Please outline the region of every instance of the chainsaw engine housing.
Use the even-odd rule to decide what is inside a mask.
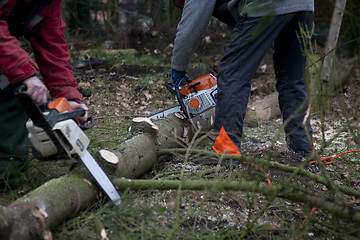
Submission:
[[[190,113],[194,115],[198,114],[216,105],[217,85],[217,81],[215,77],[211,74],[206,74],[194,80],[186,86],[179,91],[183,96],[183,100],[184,104],[188,111]]]

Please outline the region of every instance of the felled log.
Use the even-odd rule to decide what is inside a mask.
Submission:
[[[85,175],[83,171],[78,171],[56,179],[51,180],[28,194],[12,203],[6,207],[0,207],[0,239],[20,239],[24,240],[39,239],[51,239],[51,229],[74,216],[97,200],[99,191],[89,174]],[[213,127],[214,115],[214,109],[211,109],[206,112],[190,120],[173,116],[158,120],[153,123],[147,120],[139,121],[135,120],[133,124],[132,129],[127,140],[122,143],[119,148],[111,152],[102,152],[102,156],[111,156],[112,161],[108,162],[99,158],[97,162],[109,173],[118,177],[136,178],[150,169],[156,162],[158,158],[157,151],[163,148],[173,148],[186,145],[189,140],[193,138],[209,131]]]
[[[256,121],[259,125],[262,122],[268,121],[274,118],[281,116],[281,114],[278,101],[278,92],[274,92],[270,94],[249,104],[246,117],[245,120],[248,119],[248,121],[254,122]]]
[[[26,240],[43,238],[46,239],[51,239],[51,229],[74,216],[97,200],[99,191],[89,174],[85,175],[76,172],[48,182],[6,207],[0,207],[0,239],[21,239]],[[175,114],[163,119],[152,121],[146,118],[137,118],[133,120],[132,127],[127,140],[122,143],[119,148],[113,151],[103,151],[99,153],[98,161],[107,173],[119,177],[136,178],[150,169],[158,160],[158,150],[163,149],[185,147],[194,137],[198,137],[208,132],[213,128],[215,109],[213,108],[189,120]],[[270,117],[273,116],[270,112]]]
[[[82,210],[96,201],[98,191],[96,186],[88,178],[70,174],[59,178],[51,180],[28,194],[12,203],[6,207],[0,207],[0,239],[7,239],[11,240],[22,239],[51,239],[51,229],[74,216]]]
[[[175,114],[163,119],[153,122],[146,119],[141,120],[137,119],[133,120],[132,129],[129,135],[129,139],[122,144],[117,150],[112,152],[117,156],[119,160],[116,171],[116,176],[120,176],[128,178],[134,178],[151,169],[158,159],[158,149],[173,148],[186,145],[196,134],[201,135],[206,133],[213,128],[215,109],[213,108],[189,120],[183,118]]]

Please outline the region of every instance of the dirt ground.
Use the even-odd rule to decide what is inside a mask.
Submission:
[[[54,239],[100,239],[94,227],[99,220],[104,226],[109,239],[355,239],[360,236],[355,224],[348,221],[333,217],[324,211],[317,210],[313,218],[309,217],[311,207],[305,204],[267,197],[255,193],[200,191],[154,191],[150,190],[121,192],[123,203],[119,210],[108,204],[93,206],[79,216],[58,227],[54,232]],[[101,149],[115,149],[124,141],[131,119],[138,116],[146,116],[177,104],[175,98],[164,88],[164,81],[169,77],[173,32],[168,30],[151,32],[133,31],[127,42],[134,43],[132,49],[116,49],[116,41],[112,48],[105,49],[104,42],[71,42],[72,66],[85,102],[90,107],[90,114],[95,118],[95,127],[86,131],[91,140],[90,151],[95,154]],[[360,94],[360,65],[353,60],[339,61],[343,94],[336,98],[332,111],[325,114],[314,113],[311,121],[314,131],[314,145],[319,157],[334,156],[349,150],[359,149],[358,95]],[[177,155],[160,160],[150,172],[144,174],[141,179],[176,180],[184,178],[198,180],[230,180],[268,182],[275,184],[282,184],[290,174],[276,169],[263,169],[247,164],[225,161],[221,164],[206,157]],[[245,126],[244,131],[243,149],[249,157],[267,159],[290,166],[299,166],[304,160],[301,156],[287,150],[282,130],[282,119],[276,118],[253,126]],[[192,62],[191,68],[188,72],[189,76],[194,78],[210,72],[216,76],[219,62],[225,50],[228,35],[208,33],[204,38]],[[360,158],[354,152],[343,157],[334,159],[332,164],[324,165],[328,175],[334,183],[351,187],[358,190],[360,179],[358,162]],[[250,102],[275,92],[275,80],[270,50],[260,65],[253,79]],[[41,163],[34,161],[29,170],[29,176],[39,176],[32,179],[31,187],[34,188],[50,179],[68,173],[71,163],[50,163]],[[291,185],[304,188],[322,196],[331,197],[355,207],[359,205],[360,201],[353,197],[340,197],[325,187],[298,175],[291,180]],[[199,145],[199,149],[209,149],[213,143],[213,139],[206,139]],[[304,168],[315,174],[320,174],[320,168],[311,163]],[[342,229],[335,229],[330,226],[340,225]],[[25,193],[14,193],[13,198]]]
[[[341,220],[329,218],[327,212],[317,211],[315,220],[304,227],[300,227],[302,221],[309,217],[310,206],[281,200],[269,200],[260,195],[230,192],[222,193],[186,191],[180,194],[177,190],[163,191],[131,191],[125,194],[124,210],[114,213],[109,208],[102,208],[96,213],[102,220],[110,236],[115,238],[121,236],[125,239],[140,238],[140,234],[145,239],[270,239],[314,239],[331,239],[331,235],[343,239],[342,230],[329,230],[330,224],[344,224]],[[137,42],[135,56],[152,55],[162,58],[164,65],[129,63],[114,64],[113,60],[106,62],[91,62],[99,60],[94,53],[87,61],[88,66],[74,65],[74,69],[82,91],[86,96],[85,101],[89,106],[98,126],[88,133],[92,140],[92,151],[115,148],[123,141],[127,127],[133,117],[148,115],[176,104],[175,98],[162,86],[170,71],[171,41],[157,45],[161,39],[172,39],[167,32],[146,33],[136,32],[136,39],[128,40]],[[339,74],[344,92],[334,103],[333,112],[327,112],[325,116],[315,113],[312,120],[314,131],[314,144],[316,149],[321,149],[318,156],[323,157],[358,148],[358,105],[357,101],[360,79],[359,66],[352,60],[340,61]],[[268,181],[279,183],[291,175],[276,169],[261,170],[248,164],[240,164],[236,162],[218,165],[218,162],[196,156],[186,157],[179,155],[161,161],[148,173],[141,178],[156,179],[181,179],[180,172],[185,169],[185,177],[192,179],[224,179]],[[287,149],[281,129],[282,121],[279,117],[255,126],[245,126],[243,148],[249,156],[273,161],[290,166],[299,166],[305,159]],[[193,78],[209,72],[216,76],[218,65],[225,48],[228,35],[206,35],[194,57],[192,66],[188,73]],[[250,102],[263,97],[275,91],[275,79],[270,50],[260,65],[253,79]],[[349,185],[358,188],[358,166],[353,164],[360,158],[352,154],[345,162],[335,162],[324,166],[336,183]],[[294,177],[291,183],[316,192],[326,192],[327,189],[303,177]],[[86,236],[83,232],[74,228],[74,221],[69,221],[63,229],[58,231],[56,236]],[[308,163],[304,168],[315,174],[319,174],[319,167]],[[214,143],[210,140],[202,142],[201,148],[208,149]],[[357,207],[358,201],[352,197],[345,201]],[[344,239],[357,236],[358,232],[351,232]],[[322,149],[325,135],[329,141],[327,146]],[[344,131],[343,125],[348,126],[353,132]],[[120,59],[128,54],[123,52],[117,55]],[[342,100],[345,104],[346,114],[341,106]],[[78,52],[74,52],[74,57],[81,58]],[[351,229],[352,223],[345,229]],[[163,227],[157,227],[160,222]]]

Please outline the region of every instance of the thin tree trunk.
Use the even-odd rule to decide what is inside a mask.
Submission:
[[[323,98],[323,102],[325,109],[331,110],[332,102],[332,98],[334,93],[335,79],[331,79],[332,74],[333,70],[334,60],[335,54],[342,22],[343,16],[345,9],[346,4],[346,0],[336,0],[336,2],[332,18],[327,41],[325,49],[325,56],[321,73],[320,78],[322,81],[322,90],[321,90]]]
[[[334,59],[336,46],[338,41],[340,31],[344,12],[346,4],[346,0],[336,0],[336,2],[334,10],[328,35],[327,44],[326,42],[325,52],[326,56],[325,56],[322,70],[321,75],[321,79],[325,81],[330,81],[330,77]]]

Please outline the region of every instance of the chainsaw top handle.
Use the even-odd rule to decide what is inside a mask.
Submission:
[[[44,105],[38,106],[29,95],[25,93],[27,87],[23,84],[16,88],[14,92],[17,96],[24,109],[34,123],[36,125],[45,129],[51,129],[56,123],[64,120],[71,119],[78,122],[77,119],[81,116],[85,115],[85,110],[81,109],[72,110],[71,106],[65,98],[59,98],[50,100]],[[82,130],[91,129],[94,125],[94,121],[93,117],[89,117],[84,123],[79,124],[79,126]],[[45,115],[45,111],[47,114]]]

